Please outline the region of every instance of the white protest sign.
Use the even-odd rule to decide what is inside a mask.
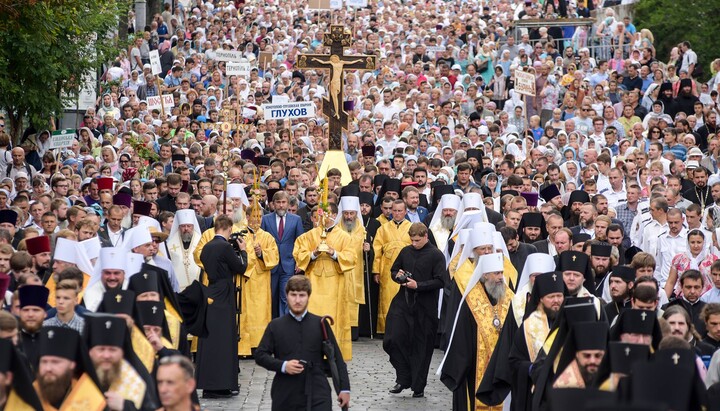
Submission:
[[[248,62],[235,62],[231,61],[226,63],[226,75],[231,76],[231,75],[244,76],[246,77],[250,75],[251,68],[251,64]]]
[[[433,52],[435,53],[447,51],[445,46],[427,46],[426,48],[426,52]]]
[[[272,98],[272,104],[282,104],[289,103],[289,96],[285,95],[273,95]]]
[[[264,120],[270,120],[315,117],[315,104],[312,102],[294,102],[296,103],[274,104],[266,104],[262,105],[264,112]]]
[[[153,75],[157,75],[161,73],[162,72],[162,68],[160,60],[160,58],[158,50],[152,50],[149,55],[152,73]]]
[[[342,0],[330,0],[330,9],[335,10],[341,9],[342,7]],[[367,0],[365,0],[365,1],[367,5]]]
[[[147,99],[148,110],[158,109],[162,109],[161,101],[159,96],[148,96]],[[163,95],[163,99],[165,110],[174,107],[174,100],[172,95],[168,94]]]
[[[351,7],[362,8],[366,8],[368,4],[368,0],[346,0],[346,5]]]
[[[535,87],[535,75],[532,73],[523,71],[518,69],[519,70],[515,70],[515,91],[521,94],[529,96],[535,96],[536,92]]]
[[[61,130],[53,131],[51,136],[49,149],[54,149],[61,148],[70,147],[76,139],[76,129],[65,129]]]
[[[242,53],[240,51],[228,50],[217,50],[215,53],[216,57],[214,58],[218,61],[223,61],[230,62],[228,61],[236,62],[240,62],[243,57]]]

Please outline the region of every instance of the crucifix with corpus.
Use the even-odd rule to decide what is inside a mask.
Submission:
[[[344,74],[346,70],[375,70],[377,62],[375,55],[362,55],[344,56],[344,49],[350,46],[352,41],[352,34],[346,31],[344,25],[331,25],[329,33],[324,33],[323,44],[330,48],[330,54],[300,54],[296,63],[297,69],[322,69],[330,71],[330,80],[328,86],[328,95],[323,98],[322,112],[328,118],[329,128],[329,150],[325,154],[318,175],[318,179],[324,178],[329,170],[336,167],[342,174],[341,183],[345,185],[352,181],[342,145],[342,131],[348,127],[348,115],[345,110],[343,96]]]

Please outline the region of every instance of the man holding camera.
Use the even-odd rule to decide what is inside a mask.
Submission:
[[[238,389],[238,382],[237,378],[238,368],[237,358],[238,354],[238,326],[236,322],[236,301],[234,276],[244,274],[248,260],[245,241],[240,237],[235,240],[238,251],[227,241],[232,233],[233,221],[227,215],[220,215],[215,220],[215,237],[204,246],[200,256],[208,279],[207,296],[209,303],[207,307],[206,322],[208,337],[200,338],[197,353],[197,384],[199,389],[203,389],[203,398],[230,398]]]
[[[400,285],[400,289],[391,302],[386,321],[386,331],[383,343],[383,348],[390,358],[390,362],[396,371],[396,385],[390,389],[390,393],[399,393],[408,388],[412,389],[414,398],[423,398],[438,325],[438,292],[448,280],[448,276],[443,253],[428,242],[428,229],[423,223],[413,223],[408,231],[411,241],[411,245],[404,247],[398,255],[391,269],[391,278]]]

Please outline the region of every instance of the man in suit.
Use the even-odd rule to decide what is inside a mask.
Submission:
[[[427,208],[419,205],[420,201],[420,191],[415,187],[409,186],[402,190],[402,194],[403,200],[406,204],[407,208],[406,219],[412,223],[423,222],[428,214]]]
[[[122,209],[118,205],[114,205],[109,208],[106,220],[106,224],[98,229],[98,235],[102,247],[114,247],[121,246],[125,235],[126,230],[122,226],[122,222],[124,217]]]
[[[532,244],[537,248],[538,252],[548,254],[555,257],[558,253],[553,242],[555,233],[563,228],[564,222],[563,218],[559,214],[552,214],[546,218],[545,223],[546,224],[547,238],[536,241]]]
[[[175,200],[177,196],[181,191],[183,185],[181,175],[175,173],[171,173],[166,176],[167,184],[167,194],[157,200],[157,204],[159,209],[161,210],[173,212],[173,213],[177,211],[177,206]]]
[[[280,262],[271,272],[271,283],[273,318],[285,315],[288,311],[286,296],[282,291],[289,278],[295,273],[296,267],[293,252],[295,240],[304,233],[302,222],[299,216],[288,213],[289,199],[287,193],[280,191],[275,193],[272,199],[273,206],[275,211],[262,217],[261,228],[273,236],[277,243],[280,256]]]

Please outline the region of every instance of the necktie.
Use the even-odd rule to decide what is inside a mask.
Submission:
[[[279,239],[282,239],[284,231],[284,216],[281,216],[278,228],[278,235]]]

